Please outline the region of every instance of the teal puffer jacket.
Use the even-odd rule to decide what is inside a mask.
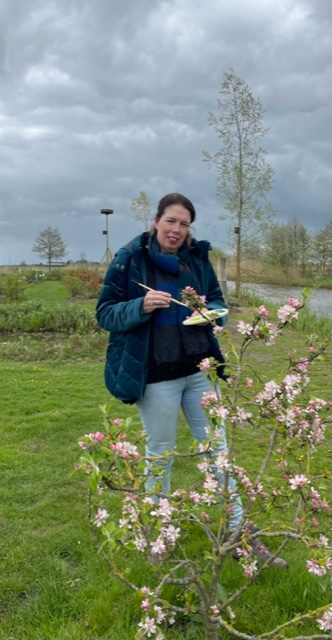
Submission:
[[[147,270],[145,257],[147,250],[148,233],[142,233],[117,252],[107,271],[101,293],[97,304],[96,313],[98,324],[110,334],[106,357],[105,374],[106,386],[112,395],[123,402],[132,404],[143,397],[147,376],[148,349],[151,314],[143,314],[144,290],[137,283],[147,284]],[[205,295],[208,309],[227,308],[218,281],[208,257],[210,245],[207,241],[193,241],[190,256],[190,267],[198,284],[197,288],[200,295]],[[211,348],[211,355],[220,362],[224,362],[211,326],[209,337]],[[219,376],[223,378],[223,367],[220,368]],[[226,318],[221,318],[218,322],[221,326]]]

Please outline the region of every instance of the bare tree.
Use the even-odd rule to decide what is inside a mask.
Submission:
[[[151,208],[149,199],[145,191],[140,191],[139,196],[131,201],[130,207],[133,213],[134,219],[138,221],[143,223],[143,230],[147,231],[150,225],[151,219]]]
[[[235,295],[239,296],[241,280],[241,253],[243,246],[255,238],[257,240],[258,234],[269,224],[275,212],[265,196],[273,186],[274,169],[264,160],[266,152],[259,144],[260,140],[268,131],[263,125],[264,110],[259,99],[254,97],[248,85],[231,70],[227,73],[224,73],[220,91],[222,99],[218,101],[219,116],[209,114],[208,122],[215,130],[222,143],[220,150],[213,154],[203,151],[203,158],[209,167],[215,166],[217,171],[217,194],[224,199],[224,207],[234,224],[234,230],[236,237],[236,286]]]
[[[66,244],[63,240],[59,231],[56,227],[49,226],[45,230],[40,232],[36,238],[32,251],[36,253],[40,258],[47,260],[48,266],[50,271],[53,262],[62,259],[68,253]]]

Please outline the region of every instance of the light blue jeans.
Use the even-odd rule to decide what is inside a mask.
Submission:
[[[147,457],[154,456],[161,456],[175,447],[179,414],[181,407],[191,431],[192,437],[200,443],[207,439],[206,431],[207,419],[204,411],[200,405],[203,393],[211,391],[211,385],[202,372],[198,372],[192,375],[174,380],[148,384],[142,400],[137,402],[137,407],[144,430],[147,436],[146,453]],[[170,477],[173,460],[171,455],[167,460],[158,461],[158,465],[164,469],[163,477],[158,478],[150,476],[147,481],[146,488],[150,489],[159,480],[162,485],[162,491],[166,494],[170,492]],[[230,521],[230,530],[235,530],[240,523],[243,511],[240,497],[238,495],[233,505],[233,511]],[[227,451],[227,445],[224,427],[221,422],[221,437],[218,446],[218,450]],[[230,476],[228,482],[229,488],[233,491],[237,491],[235,479]],[[224,482],[223,476],[219,473],[218,478],[220,485]]]

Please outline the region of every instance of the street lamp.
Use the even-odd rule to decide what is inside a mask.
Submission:
[[[111,262],[112,257],[111,253],[109,249],[108,238],[108,215],[113,214],[115,210],[111,209],[106,209],[104,208],[100,210],[100,213],[105,215],[106,217],[106,229],[102,231],[102,234],[106,236],[106,250],[104,255],[101,261],[101,264],[105,264],[107,265]]]

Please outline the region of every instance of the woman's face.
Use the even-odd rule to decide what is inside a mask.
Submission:
[[[157,232],[156,236],[162,251],[170,253],[176,254],[188,235],[191,222],[191,217],[190,213],[186,208],[179,204],[176,204],[166,207],[160,219],[153,222]]]

